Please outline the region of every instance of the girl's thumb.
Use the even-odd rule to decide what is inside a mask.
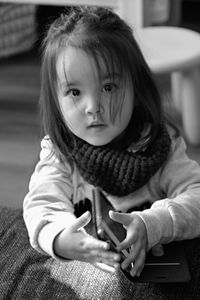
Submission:
[[[72,226],[71,230],[74,231],[76,231],[87,225],[90,221],[91,219],[91,215],[89,211],[86,211],[85,213],[80,216],[80,217],[76,219]]]
[[[122,224],[123,225],[127,226],[130,222],[133,219],[130,216],[130,214],[123,213],[117,212],[111,210],[110,212],[109,210],[109,215],[111,219],[117,222]]]

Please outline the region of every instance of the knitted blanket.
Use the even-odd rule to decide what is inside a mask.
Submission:
[[[191,281],[186,284],[165,284],[133,283],[128,281],[120,271],[116,275],[111,275],[104,272],[87,263],[74,261],[64,262],[59,262],[47,256],[41,255],[31,248],[22,216],[22,211],[19,209],[4,208],[0,208],[0,299],[11,300],[15,299],[50,300],[64,299],[75,300],[126,300],[130,299],[139,300],[196,300],[200,299],[200,240],[196,239],[185,242],[185,248],[190,268],[191,276]]]

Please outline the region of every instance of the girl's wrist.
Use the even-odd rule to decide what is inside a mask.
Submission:
[[[55,238],[53,244],[53,251],[55,255],[55,256],[63,260],[69,260],[68,256],[67,258],[66,255],[66,249],[63,248],[62,236],[62,232],[58,234]]]

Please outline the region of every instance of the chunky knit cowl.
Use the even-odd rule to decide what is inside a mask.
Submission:
[[[133,192],[146,184],[149,180],[165,162],[168,156],[170,150],[171,140],[167,131],[164,125],[162,125],[152,145],[144,151],[138,151],[134,153],[130,150],[126,150],[112,149],[109,145],[101,146],[93,146],[78,138],[76,138],[76,145],[72,151],[72,155],[75,162],[82,177],[89,183],[101,189],[110,194],[118,196],[124,196]]]

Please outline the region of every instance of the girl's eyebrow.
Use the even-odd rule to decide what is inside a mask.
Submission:
[[[101,75],[101,80],[115,79],[119,79],[121,77],[119,73],[115,72],[111,73],[108,73]]]
[[[112,79],[120,79],[120,77],[121,77],[119,73],[115,72],[110,72],[112,73],[105,73],[100,75],[100,79],[103,81],[109,80]],[[67,80],[60,83],[61,88],[65,89],[66,88],[70,88],[72,86],[76,86],[81,85],[81,82],[79,80],[69,81]]]
[[[80,85],[80,82],[78,81],[73,81],[71,82],[67,81],[63,81],[65,82],[61,82],[61,87],[64,88],[70,88],[72,86],[76,86]]]
[[[108,73],[101,75],[100,79],[104,81],[112,79],[119,79],[121,77],[119,73],[115,72],[111,73]],[[77,80],[78,81],[67,81],[61,82],[61,87],[64,88],[70,88],[72,86],[77,86],[81,84],[81,82]]]

